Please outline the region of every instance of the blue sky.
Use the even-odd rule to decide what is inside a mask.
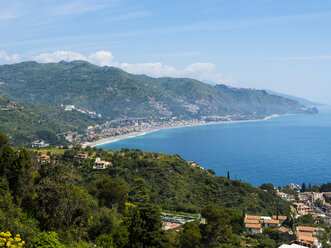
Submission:
[[[156,0],[78,0],[68,1],[56,0],[6,1],[0,0],[0,64],[6,64],[29,60],[36,60],[40,62],[55,62],[61,60],[85,59],[99,65],[117,66],[132,73],[143,73],[153,76],[191,77],[210,83],[223,83],[237,87],[267,89],[299,96],[326,103],[331,103],[331,1],[327,0],[173,0],[162,1]]]

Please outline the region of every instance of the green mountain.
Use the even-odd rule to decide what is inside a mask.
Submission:
[[[24,146],[31,145],[31,142],[39,140],[43,140],[53,145],[66,144],[67,141],[57,136],[59,134],[68,131],[81,131],[92,125],[97,125],[96,121],[84,114],[74,111],[69,112],[57,108],[44,105],[40,105],[14,102],[0,96],[0,131],[6,133],[10,138],[11,143],[16,146]]]
[[[178,117],[183,119],[198,118],[209,116],[242,115],[253,117],[261,117],[272,114],[301,113],[315,113],[316,109],[307,108],[295,101],[282,97],[269,94],[265,91],[249,89],[240,89],[219,85],[214,86],[191,79],[185,78],[154,78],[143,75],[133,75],[117,68],[96,66],[84,61],[62,62],[56,63],[40,64],[36,62],[25,62],[17,64],[0,66],[0,93],[16,101],[57,106],[61,104],[72,105],[94,111],[110,119],[115,119],[121,117],[147,117],[151,118],[168,117]]]
[[[199,168],[193,166],[178,155],[171,155],[147,152],[142,152],[139,150],[122,149],[122,151],[114,151],[104,152],[102,158],[108,161],[112,161],[113,166],[104,171],[95,171],[91,174],[87,174],[89,181],[95,181],[98,177],[109,174],[113,178],[119,180],[124,180],[127,184],[129,188],[134,189],[137,185],[135,179],[140,178],[144,180],[151,202],[160,206],[164,209],[175,211],[194,212],[199,212],[201,207],[209,203],[215,204],[223,208],[233,208],[241,212],[245,211],[245,213],[271,215],[277,212],[277,205],[282,214],[288,214],[289,210],[289,206],[286,201],[282,201],[277,197],[269,193],[244,182],[237,180],[230,180],[225,177],[218,177],[214,175],[212,171],[208,172]],[[129,201],[137,203],[137,197],[134,191],[129,194]]]

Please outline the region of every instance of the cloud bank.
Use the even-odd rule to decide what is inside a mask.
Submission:
[[[10,55],[5,52],[6,51],[1,50],[0,53],[0,62],[3,61],[6,63],[15,63],[20,61],[20,56],[18,54],[14,54]]]
[[[82,54],[69,51],[57,51],[50,53],[43,53],[37,56],[32,57],[33,60],[43,63],[58,62],[62,60],[68,61],[79,60],[85,60],[90,62],[96,65],[103,66],[112,66],[120,68],[130,73],[137,74],[145,74],[149,76],[156,77],[188,77],[196,79],[203,81],[211,82],[216,84],[224,82],[223,78],[221,74],[216,72],[216,66],[211,63],[194,63],[189,65],[182,69],[179,69],[169,65],[166,65],[160,62],[137,63],[133,64],[124,62],[121,63],[114,60],[113,54],[109,51],[99,51],[86,56]]]

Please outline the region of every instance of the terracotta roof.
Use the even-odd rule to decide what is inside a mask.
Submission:
[[[248,228],[257,229],[261,229],[261,224],[246,224],[245,227]]]
[[[260,220],[261,218],[261,216],[258,216],[248,215],[247,214],[246,219],[251,219]]]
[[[266,219],[265,218],[264,223],[269,224],[279,224],[279,220],[274,220],[270,219],[272,220]]]
[[[307,236],[301,235],[303,236],[297,236],[298,238],[298,240],[308,241],[311,242],[315,242],[316,238],[317,237]]]
[[[300,231],[312,232],[316,229],[314,227],[304,226],[298,226],[297,229],[300,233]]]
[[[255,224],[259,224],[259,220],[255,219],[246,219],[245,217],[244,223]]]
[[[308,236],[312,237],[312,233],[306,232],[296,232],[296,235],[299,236]]]
[[[306,241],[302,240],[303,241],[299,241],[299,243],[310,245],[307,247],[311,247],[314,245],[310,242]]]
[[[278,220],[286,220],[287,218],[287,216],[278,216]],[[277,220],[277,216],[275,214],[273,217],[274,220]]]

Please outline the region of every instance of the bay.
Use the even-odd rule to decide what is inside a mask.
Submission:
[[[229,170],[231,179],[242,180],[256,186],[266,183],[271,183],[278,187],[291,183],[300,184],[304,183],[319,184],[331,182],[331,108],[320,108],[321,113],[317,115],[300,115],[284,116],[263,121],[231,123],[225,123],[210,125],[188,127],[160,130],[143,135],[125,139],[98,146],[108,150],[118,150],[122,148],[139,149],[145,151],[159,152],[170,154],[178,154],[183,158],[189,161],[195,161],[205,168],[214,170],[218,176],[226,176]]]

